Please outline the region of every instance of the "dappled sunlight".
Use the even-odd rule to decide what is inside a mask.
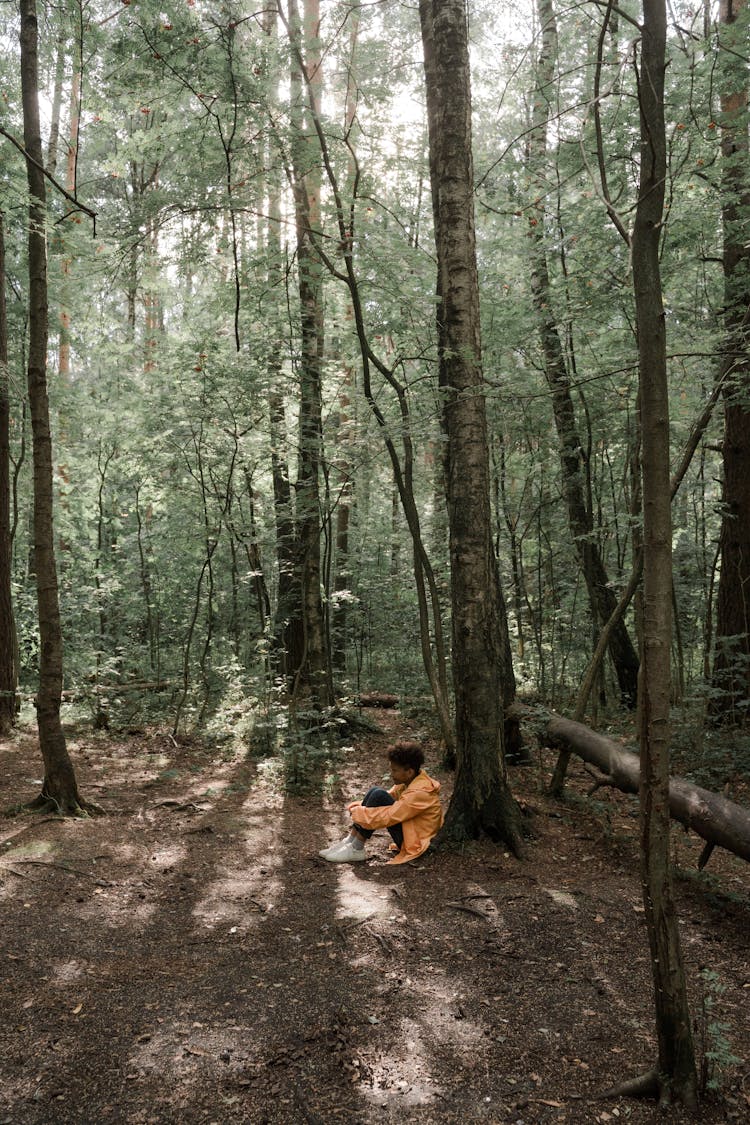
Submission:
[[[395,1025],[386,1050],[372,1049],[362,1053],[368,1069],[368,1082],[360,1087],[360,1092],[367,1102],[385,1109],[392,1099],[399,1106],[423,1106],[441,1098],[443,1085],[438,1075],[445,1075],[444,1060],[446,1052],[458,1059],[471,1060],[472,1077],[480,1082],[487,1054],[487,1040],[482,1022],[467,1018],[461,969],[471,972],[469,962],[457,961],[455,975],[439,969],[428,951],[420,957],[412,953],[407,961],[386,972],[368,1017],[372,1024]],[[502,926],[502,920],[492,897],[477,884],[467,882],[463,902],[481,904],[476,909],[493,929]],[[404,994],[418,998],[417,1014],[394,1021],[389,1014],[389,998]],[[396,942],[400,935],[397,923],[408,925],[408,918],[401,911],[389,914],[388,923],[394,928]],[[468,1112],[484,1115],[489,1098],[481,1096],[475,1107],[466,1106]],[[389,942],[389,926],[380,925],[381,941]],[[391,948],[397,947],[391,934]]]
[[[199,1103],[201,1090],[218,1063],[229,1079],[254,1071],[259,1065],[257,1051],[247,1036],[256,1029],[248,1024],[227,1020],[213,1020],[210,1024],[178,1019],[160,1019],[154,1024],[147,1023],[130,1047],[124,1063],[126,1076],[131,1082],[144,1084],[144,1090],[153,1090],[152,1082],[156,1081],[161,1092],[161,1098],[156,1092],[148,1094],[152,1112],[167,1111],[171,1121],[173,1112],[171,1091],[179,1088],[182,1104]],[[234,1120],[241,1103],[246,1102],[247,1094],[243,1087],[236,1087],[221,1096],[225,1115],[221,1120]]]
[[[371,1085],[362,1091],[367,1100],[383,1106],[384,1100],[396,1095],[403,1106],[416,1106],[429,1104],[441,1093],[441,1086],[433,1081],[425,1061],[429,1053],[425,1046],[419,1025],[411,1020],[402,1020],[394,1039],[398,1045],[391,1054],[384,1055],[376,1062],[369,1062]]]
[[[396,907],[389,888],[362,878],[358,873],[356,865],[339,864],[335,867],[338,879],[336,917],[342,921],[362,921],[366,919],[386,919],[393,923],[402,921],[405,917]]]
[[[438,1046],[441,1055],[454,1054],[457,1059],[471,1059],[473,1069],[481,1072],[487,1045],[482,1025],[464,1017],[462,1005],[463,996],[460,982],[430,965],[413,967],[410,963],[408,977],[401,977],[396,971],[385,975],[393,981],[392,988],[406,991],[418,999],[419,1015],[399,1020],[386,1051],[375,1050],[363,1053],[368,1066],[370,1077],[368,1085],[361,1088],[361,1094],[368,1101],[383,1107],[390,1098],[398,1098],[398,1105],[415,1106],[428,1104],[441,1095],[442,1085],[438,1075],[444,1073],[444,1063],[434,1057]],[[386,994],[384,999],[374,1004],[372,1018],[386,1025],[390,1024]]]
[[[66,985],[85,977],[87,971],[87,967],[85,963],[74,959],[57,964],[53,969],[51,976],[52,981],[57,985]]]
[[[192,911],[196,924],[205,929],[226,925],[232,934],[254,928],[258,920],[272,911],[283,890],[280,872],[284,858],[281,843],[280,815],[284,805],[283,794],[263,794],[263,803],[259,803],[257,790],[253,790],[243,803],[240,823],[242,827],[229,861],[222,870],[218,870]]]
[[[230,934],[241,933],[255,927],[259,917],[273,907],[273,901],[278,891],[277,881],[249,871],[245,873],[232,872],[214,877],[201,898],[192,909],[192,916],[198,929],[209,930],[225,927]]]
[[[186,856],[186,850],[184,845],[179,845],[173,844],[157,848],[152,850],[149,858],[152,865],[157,869],[161,871],[169,870],[174,868],[185,860]]]

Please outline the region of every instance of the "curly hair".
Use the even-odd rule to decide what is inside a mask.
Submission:
[[[390,762],[408,769],[413,769],[415,773],[419,773],[424,763],[425,757],[421,746],[417,741],[399,740],[388,751],[388,758]]]

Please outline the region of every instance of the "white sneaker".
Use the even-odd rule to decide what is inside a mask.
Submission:
[[[366,857],[364,848],[357,848],[348,842],[343,845],[334,849],[330,849],[324,853],[320,853],[325,860],[334,863],[340,863],[364,861]]]
[[[328,855],[340,849],[349,845],[350,838],[348,835],[340,840],[319,851],[318,855],[323,858],[327,858]]]

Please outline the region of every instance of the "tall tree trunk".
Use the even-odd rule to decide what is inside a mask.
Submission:
[[[324,129],[316,109],[316,100],[311,90],[309,102],[311,113],[334,202],[340,245],[343,249],[344,273],[340,272],[325,252],[321,238],[316,248],[330,273],[346,284],[349,290],[362,363],[362,385],[364,395],[380,429],[393,469],[394,479],[412,540],[414,572],[420,623],[420,640],[424,666],[432,690],[448,760],[453,760],[454,735],[448,700],[446,663],[439,593],[429,558],[425,550],[413,485],[414,453],[411,434],[411,420],[406,387],[395,378],[394,373],[375,353],[370,345],[365,320],[363,304],[352,251],[355,227],[353,206],[346,212],[332,162]],[[390,434],[390,426],[379,406],[372,385],[373,368],[381,375],[397,396],[403,457],[399,453]],[[303,66],[294,35],[289,30],[294,55],[299,56],[298,70]],[[507,667],[511,670],[510,681],[505,677],[505,686],[512,685],[509,639]],[[430,634],[430,623],[433,629],[433,638]]]
[[[559,443],[563,493],[566,504],[570,530],[588,592],[595,628],[599,629],[609,620],[617,603],[595,536],[592,514],[583,478],[586,468],[571,390],[564,349],[555,317],[545,245],[547,136],[557,54],[557,30],[552,0],[536,0],[542,38],[538,61],[532,127],[529,137],[529,167],[536,197],[528,233],[533,300],[544,361],[544,372],[552,397],[552,407]],[[638,658],[624,622],[621,618],[610,632],[609,651],[616,673],[622,701],[626,706],[635,706],[637,694]]]
[[[269,421],[270,451],[276,539],[277,589],[271,649],[271,666],[291,687],[296,671],[304,660],[304,638],[300,582],[297,563],[295,512],[290,477],[284,395],[282,389],[282,359],[284,344],[280,327],[273,331],[268,351]],[[261,238],[265,235],[268,269],[268,282],[271,293],[278,293],[276,305],[280,307],[286,278],[282,265],[281,214],[281,174],[272,146],[269,141],[266,163],[268,169],[265,187],[267,202],[267,219]],[[274,89],[271,79],[277,40],[278,11],[274,5],[269,5],[263,15],[263,27],[267,40],[269,85]]]
[[[642,422],[643,550],[644,565],[643,638],[639,708],[640,730],[640,819],[642,887],[651,954],[654,985],[660,1095],[663,1102],[676,1101],[693,1108],[697,1101],[697,1080],[686,987],[673,895],[670,856],[669,768],[670,741],[671,549],[671,496],[669,466],[669,407],[666,362],[666,336],[659,259],[666,177],[666,147],[664,117],[664,84],[666,29],[665,0],[644,0],[641,57],[638,79],[641,137],[639,190],[632,244],[632,261],[638,342]]]
[[[66,35],[62,30],[58,37],[53,93],[50,117],[50,126],[47,153],[47,170],[54,175],[56,169],[62,99],[62,93],[66,54]]]
[[[41,794],[34,804],[39,807],[51,806],[63,814],[79,813],[82,806],[60,719],[63,672],[62,641],[53,529],[53,467],[46,371],[48,328],[46,241],[46,197],[39,115],[37,41],[37,20],[35,0],[21,0],[21,76],[27,175],[29,191],[29,335],[28,384],[33,440],[34,547],[40,639],[40,678],[37,702],[39,737],[45,773]]]
[[[511,671],[506,663],[507,625],[492,537],[488,441],[481,355],[478,282],[474,225],[470,78],[465,0],[419,0],[425,54],[432,53],[432,64],[425,67],[431,159],[438,191],[435,234],[442,303],[439,312],[440,361],[445,395],[445,427],[448,438],[446,484],[448,497],[453,623],[453,670],[456,710],[457,776],[443,835],[462,840],[486,832],[492,839],[503,839],[516,851],[520,846],[519,815],[508,786],[504,758],[504,681]]]
[[[61,379],[66,380],[70,379],[70,314],[68,303],[70,296],[70,277],[72,262],[70,252],[65,245],[64,234],[60,242],[62,257],[61,269],[62,273],[61,295],[59,315],[60,331],[59,344],[58,372]],[[81,72],[77,61],[74,65],[71,85],[68,142],[66,158],[66,170],[65,187],[71,194],[75,194],[76,186],[81,84]],[[72,221],[78,216],[71,216]]]
[[[345,592],[349,590],[351,583],[349,555],[349,537],[350,517],[353,501],[353,481],[348,452],[354,445],[354,418],[350,415],[355,377],[354,366],[347,364],[339,397],[338,441],[342,451],[335,464],[338,481],[338,488],[336,500],[334,593],[339,596],[334,598],[331,626],[331,661],[334,669],[340,673],[346,672],[348,600]],[[355,8],[350,19],[349,50],[350,59],[347,74],[344,127],[349,146],[348,175],[349,196],[354,192],[356,181],[356,167],[354,158],[352,133],[355,123],[357,102],[354,64],[358,38],[359,16]],[[344,313],[347,323],[353,327],[354,314],[350,300]]]
[[[15,632],[11,592],[12,588],[11,577],[12,560],[11,537],[10,474],[10,415],[8,361],[8,336],[5,291],[5,252],[3,214],[0,210],[0,737],[7,736],[14,724],[16,701]]]
[[[294,61],[292,77],[293,114],[296,118],[296,135],[293,139],[293,165],[301,326],[299,435],[299,462],[296,487],[299,580],[301,592],[304,633],[304,654],[302,662],[295,670],[295,685],[308,693],[317,705],[326,706],[331,701],[327,672],[324,621],[321,594],[321,559],[320,465],[322,452],[322,373],[324,341],[322,263],[315,247],[315,238],[321,227],[320,195],[321,178],[317,144],[313,153],[312,136],[303,112],[302,77]],[[299,43],[301,37],[311,111],[318,116],[322,87],[319,0],[304,0],[303,24],[301,30],[296,0],[290,0],[290,26]]]
[[[720,0],[720,39],[722,66],[721,113],[723,258],[726,332],[724,373],[729,375],[724,384],[723,498],[719,548],[721,560],[716,609],[716,643],[713,674],[714,696],[711,709],[716,720],[736,724],[750,724],[750,409],[747,402],[750,389],[750,360],[748,349],[750,334],[750,244],[746,235],[750,213],[750,183],[748,133],[748,78],[746,52],[748,21],[747,0]]]

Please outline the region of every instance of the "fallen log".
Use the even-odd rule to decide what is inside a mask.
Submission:
[[[691,829],[709,844],[721,847],[750,862],[750,810],[731,801],[724,796],[702,788],[678,777],[672,777],[669,786],[669,805],[671,817]],[[611,740],[595,732],[583,724],[554,715],[544,727],[545,740],[552,746],[570,751],[586,762],[598,768],[601,774],[596,787],[605,785],[614,787],[624,792],[637,794],[639,787],[639,759],[637,754],[623,749]],[[701,857],[704,865],[710,853],[710,849],[704,849]]]
[[[393,709],[398,708],[400,700],[398,695],[382,692],[374,691],[360,694],[358,701],[358,706],[365,708],[374,708]]]

